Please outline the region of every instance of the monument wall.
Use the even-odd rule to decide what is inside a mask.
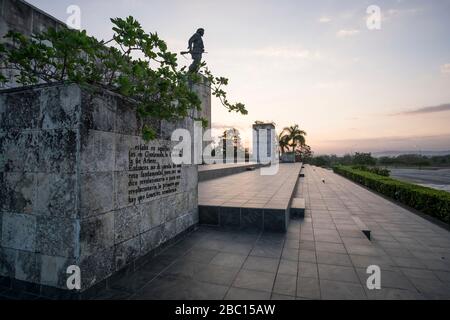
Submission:
[[[0,0],[0,41],[8,45],[7,39],[2,38],[11,30],[16,31],[28,36],[34,33],[40,32],[52,27],[57,29],[66,27],[66,25],[62,22],[48,14],[23,0]],[[1,71],[10,81],[3,86],[6,88],[17,87],[17,85],[14,79],[15,72],[11,70],[3,70]]]
[[[121,269],[138,263],[143,257],[151,255],[176,236],[193,227],[198,222],[197,165],[174,165],[169,157],[174,143],[169,140],[172,129],[182,127],[193,131],[193,121],[189,118],[174,124],[155,120],[149,122],[159,133],[158,139],[146,143],[141,137],[142,120],[137,119],[133,103],[114,93],[90,87],[83,87],[73,84],[56,84],[4,90],[0,94],[0,276],[33,284],[32,288],[41,292],[49,288],[66,289],[67,267],[73,265],[80,266],[82,290],[93,286]],[[210,107],[210,101],[206,100],[203,107]],[[209,95],[201,93],[202,101]]]
[[[50,27],[56,28],[65,27],[65,24],[57,19],[30,4],[25,1],[19,0],[0,0],[0,37],[2,37],[10,30],[18,31],[25,35],[29,36],[33,33],[39,32],[45,30]]]

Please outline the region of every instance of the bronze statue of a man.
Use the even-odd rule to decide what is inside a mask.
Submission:
[[[199,28],[196,32],[189,40],[188,45],[189,53],[190,53],[193,60],[193,61],[189,68],[189,72],[197,72],[200,66],[202,58],[202,54],[205,52],[202,37],[204,34],[204,30],[203,28]]]

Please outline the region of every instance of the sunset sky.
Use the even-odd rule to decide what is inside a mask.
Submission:
[[[205,59],[213,73],[230,78],[229,91],[230,100],[244,102],[249,112],[247,116],[230,114],[213,98],[212,123],[217,132],[224,127],[237,127],[245,138],[250,138],[251,124],[256,120],[275,121],[278,130],[296,122],[308,133],[307,142],[317,154],[363,151],[412,150],[450,150],[450,1],[399,1],[364,1],[232,0],[146,0],[110,1],[59,0],[29,0],[30,3],[63,21],[67,19],[66,7],[73,4],[80,6],[82,28],[100,39],[110,39],[112,34],[109,17],[124,17],[131,15],[141,22],[145,30],[158,33],[175,53],[186,49],[187,41],[199,26],[205,28],[204,42],[207,52]],[[369,30],[366,25],[368,5],[380,6],[382,17],[380,30]],[[179,57],[181,65],[191,62]]]

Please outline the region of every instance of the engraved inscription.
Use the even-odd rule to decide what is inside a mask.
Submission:
[[[176,165],[171,162],[170,157],[170,148],[166,146],[151,146],[142,144],[134,147],[129,150],[129,163],[128,186],[128,203],[133,204],[140,203],[154,199],[160,196],[171,194],[177,192],[181,178],[181,165]]]

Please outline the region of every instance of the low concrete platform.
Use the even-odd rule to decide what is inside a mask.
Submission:
[[[198,165],[198,181],[200,182],[227,176],[234,174],[241,173],[254,168],[256,169],[261,167],[262,165],[258,163],[254,162],[246,162],[242,163],[217,164],[205,165]]]
[[[278,172],[274,175],[261,175],[261,169],[237,174],[212,180],[204,181],[199,183],[199,216],[200,224],[243,229],[251,229],[282,232],[286,231],[289,223],[289,212],[291,200],[294,193],[302,163],[294,163],[292,164],[280,164]]]
[[[304,198],[294,197],[292,200],[291,208],[290,213],[291,211],[291,215],[298,217],[304,217],[305,211],[305,207],[306,207]]]

